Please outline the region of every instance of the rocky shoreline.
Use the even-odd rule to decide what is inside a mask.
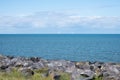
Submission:
[[[103,80],[120,80],[120,63],[112,63],[96,62],[78,62],[62,60],[47,60],[42,58],[36,57],[24,58],[26,57],[20,57],[6,56],[0,55],[0,72],[4,72],[2,71],[9,73],[13,68],[17,68],[19,72],[20,71],[23,74],[27,76],[35,75],[34,74],[34,70],[42,69],[46,69],[46,73],[43,75],[46,76],[50,74],[53,74],[54,76],[54,80],[59,80],[60,75],[59,72],[64,72],[70,74],[71,79],[69,80],[94,80],[95,76],[103,78],[101,79]]]

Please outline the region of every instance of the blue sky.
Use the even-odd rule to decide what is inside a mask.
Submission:
[[[0,0],[0,34],[33,34],[31,33],[41,34],[64,33],[69,34],[73,33],[80,34],[94,34],[92,33],[99,34],[119,34],[120,32],[120,0]]]

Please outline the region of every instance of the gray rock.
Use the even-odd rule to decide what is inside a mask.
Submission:
[[[90,62],[76,62],[75,64],[76,68],[83,69],[90,69]]]
[[[0,55],[0,60],[7,58],[6,56]]]
[[[56,72],[54,72],[54,80],[60,80],[60,76],[61,77],[60,73]]]
[[[49,70],[43,74],[44,77],[48,76],[50,74],[54,74],[54,78],[55,80],[59,80],[60,74],[56,73],[57,72],[66,72],[70,74],[71,74],[71,80],[92,80],[94,76],[103,76],[103,80],[120,80],[120,63],[111,63],[95,62],[75,62],[63,60],[49,60],[43,59],[36,57],[27,58],[21,57],[4,56],[0,55],[0,71],[3,71],[10,72],[12,68],[16,68],[19,69],[20,72],[22,72],[22,74],[26,76],[30,76],[34,74],[33,70],[37,70],[38,68],[38,70],[43,68],[47,68]]]
[[[0,71],[4,71],[10,66],[5,65],[1,65],[3,66],[0,66]]]
[[[32,63],[34,64],[30,66],[34,69],[37,69],[44,68],[44,65],[41,63]]]
[[[40,58],[38,57],[31,57],[30,60],[34,62],[39,62],[40,60]]]
[[[81,76],[91,79],[95,76],[93,75],[95,75],[93,71],[89,70],[83,70],[80,74]]]
[[[29,67],[33,65],[33,62],[29,61],[27,61],[23,63],[23,67]]]
[[[19,71],[25,76],[30,76],[34,75],[34,73],[31,69],[25,68],[20,68]]]
[[[20,62],[16,62],[15,67],[23,67],[23,62],[19,61]]]

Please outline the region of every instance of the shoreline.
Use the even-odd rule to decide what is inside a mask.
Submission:
[[[103,79],[104,80],[120,80],[120,63],[106,62],[99,62],[95,61],[97,62],[81,61],[80,62],[78,61],[59,60],[44,59],[39,57],[30,57],[28,58],[24,57],[20,57],[8,56],[0,55],[0,72],[5,71],[3,72],[8,72],[12,71],[13,68],[17,68],[18,71],[22,72],[22,74],[30,76],[33,75],[35,74],[33,74],[35,70],[40,70],[47,69],[46,72],[48,74],[53,74],[55,79],[53,80],[59,80],[58,77],[62,75],[58,72],[66,73],[70,74],[70,78],[72,78],[69,80],[95,80],[93,79],[96,75],[98,77],[102,77]]]
[[[12,55],[4,54],[0,54],[0,56],[13,57],[20,58],[20,57],[28,59],[29,58],[37,58],[44,59],[49,61],[53,60],[54,61],[62,60],[74,62],[88,62],[93,63],[97,62],[106,63],[114,63],[119,64],[120,62],[118,61],[114,61],[110,60],[112,61],[104,60],[100,60],[102,61],[98,60],[83,60],[79,59],[81,60],[76,60],[66,59],[60,58],[58,59],[54,58],[56,59],[50,58],[46,57],[48,58],[39,56],[35,56],[31,55],[33,56],[29,56],[17,55]]]

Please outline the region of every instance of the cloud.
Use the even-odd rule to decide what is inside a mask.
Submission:
[[[43,29],[41,28],[51,29],[51,26],[53,29],[53,27],[61,29],[64,28],[69,28],[73,29],[75,28],[82,29],[80,28],[97,29],[120,29],[119,26],[120,28],[120,17],[115,16],[111,17],[110,15],[110,17],[100,16],[80,16],[78,13],[77,15],[75,14],[66,13],[62,12],[56,12],[42,11],[44,12],[39,12],[31,15],[15,16],[1,16],[0,19],[0,27],[1,31],[3,29],[31,29],[31,28],[34,29]]]

